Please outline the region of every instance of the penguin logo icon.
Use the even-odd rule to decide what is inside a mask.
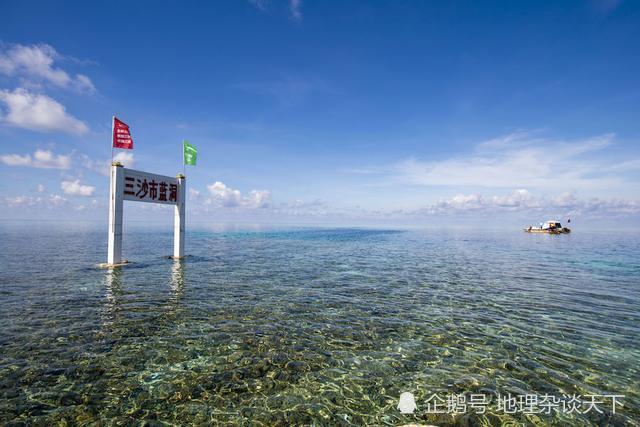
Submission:
[[[403,392],[400,396],[399,402],[397,408],[402,414],[413,414],[417,407],[415,402],[415,398],[413,394],[409,392]]]

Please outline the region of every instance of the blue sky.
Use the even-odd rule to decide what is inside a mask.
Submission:
[[[119,154],[126,166],[173,176],[181,170],[181,139],[187,138],[200,149],[198,166],[188,169],[188,218],[193,221],[231,220],[403,224],[441,223],[492,218],[536,222],[555,216],[640,223],[640,3],[631,1],[485,2],[230,0],[217,2],[2,2],[0,17],[0,157],[1,218],[106,218],[110,121],[114,113],[131,126],[136,149]],[[165,208],[140,203],[126,208],[131,218],[147,218],[150,211],[169,218]]]

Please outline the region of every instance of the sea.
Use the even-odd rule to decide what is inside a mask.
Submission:
[[[170,227],[134,226],[125,228],[124,255],[131,263],[123,268],[101,269],[96,265],[106,261],[106,225],[97,223],[0,221],[0,425],[170,425],[315,426],[406,425],[469,426],[524,425],[628,426],[640,423],[640,232],[575,229],[567,235],[528,234],[518,229],[421,229],[272,226],[254,224],[189,226],[186,238],[186,259],[170,259],[173,236]]]

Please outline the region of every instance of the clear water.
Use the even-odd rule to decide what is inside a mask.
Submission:
[[[512,422],[530,425],[637,425],[640,415],[640,233],[610,233],[574,230],[569,236],[532,235],[516,231],[417,231],[334,229],[191,231],[187,243],[189,257],[181,263],[165,258],[173,246],[169,230],[126,230],[125,255],[136,263],[121,269],[103,271],[93,266],[105,259],[106,237],[103,227],[50,224],[0,225],[0,424],[126,424],[145,419],[151,424],[320,425],[398,425],[412,423],[447,425],[498,425]],[[610,406],[587,414],[509,415],[491,409],[485,414],[427,414],[422,404],[431,394],[466,393],[622,394],[624,406],[612,414]],[[414,415],[403,415],[396,409],[400,392],[413,392],[419,408]]]

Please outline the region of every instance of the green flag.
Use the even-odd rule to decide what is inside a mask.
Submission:
[[[196,165],[197,154],[197,150],[195,146],[191,144],[186,140],[183,140],[184,152],[183,159],[184,157],[184,164],[187,165]]]

